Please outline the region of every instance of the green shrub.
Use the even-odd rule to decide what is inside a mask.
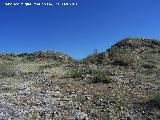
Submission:
[[[95,83],[107,83],[105,84],[111,83],[112,80],[110,76],[104,72],[102,71],[98,71],[93,75],[93,79],[92,82]]]
[[[134,60],[128,55],[122,54],[117,54],[119,53],[115,54],[114,58],[113,59],[113,63],[114,65],[127,66],[131,66],[133,64]]]
[[[2,93],[6,92],[4,93],[11,92],[15,92],[17,90],[15,88],[11,87],[1,87],[0,90],[0,94],[2,91]]]
[[[145,69],[141,71],[141,73],[147,76],[149,76],[155,74],[156,74],[156,70],[150,69]]]
[[[12,64],[9,62],[4,62],[0,63],[0,78],[9,77],[13,77],[15,74],[14,68],[13,64]]]
[[[143,65],[141,66],[148,69],[152,69],[155,68],[155,65],[150,63],[141,64]]]
[[[152,103],[153,101],[154,106],[160,108],[160,91],[156,93],[154,97]]]
[[[69,77],[75,78],[79,78],[87,76],[88,74],[91,75],[87,78],[91,79],[92,84],[93,83],[110,83],[112,80],[110,76],[112,74],[109,74],[109,72],[97,70],[88,68],[79,68],[71,70],[69,74],[71,76]]]
[[[90,74],[94,73],[92,72],[94,71],[88,68],[78,68],[71,70],[69,74],[70,74],[70,77],[74,78],[78,78],[82,77],[82,75]]]

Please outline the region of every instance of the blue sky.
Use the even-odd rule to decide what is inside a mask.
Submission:
[[[57,1],[62,2],[78,2],[78,6],[58,7],[8,7],[3,5],[4,2],[27,2],[31,1],[46,2],[46,0],[2,0],[0,2],[0,52],[14,52],[18,53],[25,52],[30,52],[42,50],[54,50],[66,53],[67,54],[76,59],[80,59],[93,52],[94,49],[98,49],[100,51],[104,51],[112,45],[118,41],[126,37],[139,37],[156,38],[160,38],[160,0],[47,0],[49,2],[53,2]]]

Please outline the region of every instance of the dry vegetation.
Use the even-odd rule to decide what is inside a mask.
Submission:
[[[76,61],[64,54],[52,51],[31,53],[32,54],[4,54],[0,55],[0,119],[33,120],[88,120],[156,120],[160,119],[160,71],[160,42],[155,40],[143,39],[137,39],[127,38],[117,43],[105,52],[101,53],[96,52],[88,56],[87,58],[80,61]]]

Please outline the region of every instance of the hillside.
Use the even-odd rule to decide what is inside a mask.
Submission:
[[[158,55],[160,52],[160,41],[159,41],[152,39],[145,39],[131,38],[127,38],[123,40],[114,45],[110,48],[105,51],[107,52],[98,53],[94,53],[83,59],[82,61],[90,63],[101,64],[110,64],[110,63],[119,65],[124,66],[126,66],[130,64],[131,63],[126,63],[130,61],[132,63],[143,61],[144,59],[148,59],[153,57],[154,56],[158,57]],[[123,60],[125,61],[120,61]]]
[[[47,51],[45,52],[41,51],[32,53],[14,54],[1,54],[0,57],[0,119],[5,120],[11,119],[20,120],[156,120],[160,119],[160,45],[160,41],[151,39],[127,38],[122,40],[105,51],[101,53],[94,53],[79,61],[77,61],[65,54],[53,51]]]

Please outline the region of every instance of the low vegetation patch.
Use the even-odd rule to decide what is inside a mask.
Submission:
[[[147,76],[154,75],[158,74],[157,73],[156,69],[143,69],[142,71],[141,69],[141,74],[143,74]]]
[[[154,106],[160,109],[160,91],[156,92],[156,94],[154,96],[153,100],[152,101]]]
[[[93,70],[92,70],[88,68],[75,68],[77,69],[73,69],[69,72],[69,76],[73,78],[79,78],[83,76],[84,75],[89,74],[93,74]]]
[[[100,71],[98,71],[94,74],[96,75],[93,75],[93,79],[92,82],[95,83],[107,83],[105,84],[111,83],[112,80],[111,77],[104,72]]]
[[[14,65],[12,63],[8,62],[4,62],[0,63],[0,78],[11,77],[15,76]]]
[[[69,76],[72,78],[84,78],[88,79],[87,78],[91,80],[92,83],[105,83],[107,84],[111,82],[112,80],[110,76],[109,72],[98,70],[87,68],[75,68],[77,69],[73,69],[69,72]]]
[[[51,69],[53,67],[58,67],[62,64],[60,63],[56,62],[58,63],[46,64],[39,67],[40,71],[42,69]]]
[[[116,53],[115,52],[114,56],[113,60],[114,58],[113,63],[114,65],[127,66],[132,66],[132,65],[134,61],[130,56],[122,54]]]
[[[15,92],[17,90],[15,88],[7,87],[1,87],[0,89],[0,93],[6,93]]]
[[[150,63],[149,63],[142,64],[142,67],[148,69],[154,69],[155,67],[155,65]]]

